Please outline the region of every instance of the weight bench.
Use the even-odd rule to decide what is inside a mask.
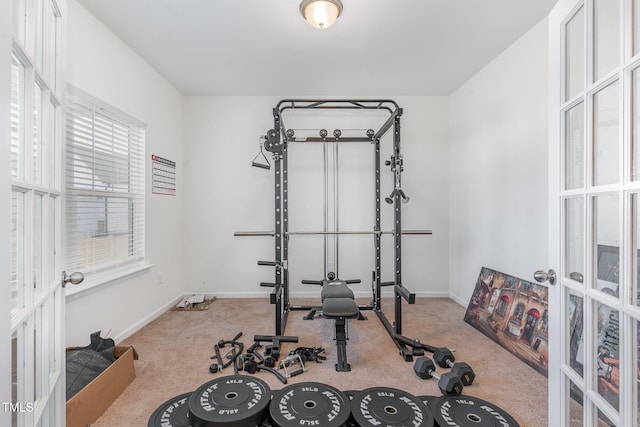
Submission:
[[[357,318],[362,318],[359,308],[354,299],[354,293],[347,285],[347,283],[359,283],[361,280],[329,280],[317,281],[303,280],[302,282],[306,284],[317,284],[322,286],[321,296],[322,306],[322,317],[335,320],[335,336],[338,362],[335,366],[337,372],[347,372],[351,370],[349,363],[347,362],[346,343],[348,339],[348,319]],[[307,319],[312,319],[315,314],[315,309],[304,318]]]
[[[339,280],[323,280],[322,283],[321,299],[323,302],[328,298],[348,298],[354,301],[354,294],[352,290],[347,286],[348,281]],[[349,281],[351,283],[356,281]],[[359,280],[356,282],[360,282]]]

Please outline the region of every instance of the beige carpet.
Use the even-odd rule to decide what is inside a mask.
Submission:
[[[218,299],[205,311],[169,311],[120,344],[134,346],[141,358],[135,362],[137,377],[93,427],[146,426],[150,415],[163,402],[182,393],[189,392],[218,376],[234,374],[231,367],[218,374],[209,374],[208,367],[212,363],[213,345],[220,339],[230,339],[241,330],[245,347],[251,346],[253,335],[272,335],[274,331],[273,305],[266,299]],[[489,401],[505,410],[524,427],[547,426],[547,379],[462,320],[466,309],[448,298],[417,299],[415,306],[403,304],[403,334],[431,345],[455,349],[456,360],[470,363],[477,375],[474,384],[464,389],[464,393]],[[413,372],[413,364],[403,360],[384,327],[373,312],[364,312],[368,321],[349,321],[350,338],[346,350],[353,371],[345,373],[335,371],[336,356],[332,321],[320,319],[308,321],[302,319],[306,312],[292,311],[289,317],[286,334],[299,336],[299,344],[283,344],[284,353],[298,346],[326,348],[327,360],[321,364],[307,363],[308,371],[289,380],[289,384],[299,382],[320,382],[332,385],[341,390],[355,390],[381,386],[398,388],[417,395],[440,395],[436,380],[421,380]],[[273,391],[284,386],[269,372],[255,374],[268,383]],[[383,308],[390,321],[394,320],[392,300],[384,300]],[[292,300],[292,304],[312,304],[317,301]]]

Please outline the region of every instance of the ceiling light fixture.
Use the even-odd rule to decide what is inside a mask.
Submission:
[[[325,29],[333,25],[342,12],[343,8],[342,2],[339,0],[303,0],[300,5],[300,10],[304,18],[314,27],[320,29]]]

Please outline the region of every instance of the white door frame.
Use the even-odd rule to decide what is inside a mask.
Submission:
[[[548,268],[559,273],[560,227],[559,221],[560,213],[558,191],[560,179],[560,121],[559,110],[561,90],[560,60],[561,56],[560,29],[561,22],[566,14],[566,2],[559,1],[549,15],[549,120],[548,179],[549,183],[548,212]],[[549,307],[555,307],[549,310],[549,333],[548,398],[548,425],[563,426],[563,406],[560,401],[565,394],[562,385],[562,378],[561,371],[563,334],[561,328],[562,304],[564,303],[560,291],[561,287],[553,284],[549,289]]]
[[[0,277],[4,277],[3,284],[9,284],[5,281],[10,275],[10,242],[11,238],[8,226],[10,222],[10,212],[7,208],[11,195],[10,148],[8,141],[10,130],[10,106],[11,56],[12,42],[11,33],[7,31],[0,31],[0,136],[0,197],[2,209],[0,211],[0,261]],[[11,425],[11,414],[4,410],[4,402],[11,402],[11,346],[7,344],[11,343],[11,311],[10,307],[11,291],[9,286],[5,285],[0,288],[0,312],[2,316],[0,322],[0,371],[0,425]],[[12,28],[12,2],[3,0],[0,4],[0,28]]]
[[[5,316],[0,323],[0,352],[0,425],[37,426],[47,427],[65,425],[64,291],[61,285],[62,148],[63,142],[62,102],[64,86],[62,76],[63,21],[66,17],[66,0],[20,0],[1,2],[0,19],[3,30],[0,35],[0,50],[2,69],[0,76],[2,82],[0,116],[2,175],[0,182],[2,205],[10,208],[14,193],[21,200],[15,222],[18,230],[15,234],[5,225],[0,233],[0,272],[13,279],[4,283],[17,285],[17,306],[12,304],[11,286],[5,285],[0,293],[0,310]],[[17,115],[18,145],[11,136],[12,54],[22,71],[23,95]],[[1,210],[0,224],[11,225],[13,208]],[[25,31],[18,37],[13,25],[24,20]],[[13,334],[17,345],[17,357],[12,356]],[[15,395],[12,386],[14,369],[17,376]],[[16,256],[16,269],[12,271],[11,256]],[[14,165],[19,165],[17,176],[12,176]],[[19,152],[17,160],[12,155]],[[17,245],[11,245],[15,237]]]
[[[569,396],[569,380],[573,381],[582,391],[584,405],[579,415],[588,427],[600,425],[599,413],[617,425],[638,426],[637,345],[635,334],[640,313],[633,296],[636,262],[638,214],[631,205],[631,194],[638,194],[640,183],[630,181],[631,134],[634,118],[631,114],[632,99],[631,70],[638,65],[637,55],[634,62],[630,61],[633,23],[633,0],[612,0],[607,6],[619,6],[621,34],[612,36],[608,42],[619,41],[619,63],[594,83],[593,67],[595,44],[593,35],[595,0],[559,0],[549,17],[549,267],[557,271],[558,278],[555,286],[550,288],[550,299],[555,309],[550,312],[550,333],[549,386],[549,425],[565,426],[578,421],[570,419],[570,406],[574,407],[574,416],[580,411]],[[604,224],[620,223],[612,237],[619,250],[618,271],[619,296],[608,295],[599,290],[597,254],[603,242],[597,227],[595,203],[597,198],[608,195],[619,196],[618,207],[620,215],[607,220]],[[584,32],[584,87],[569,100],[565,99],[564,88],[565,71],[561,60],[566,57],[563,25],[581,3],[586,24]],[[584,157],[574,157],[582,162],[584,184],[565,190],[562,173],[566,164],[563,146],[564,135],[562,114],[581,102],[584,107]],[[617,387],[619,398],[607,401],[598,384],[606,378],[602,372],[600,347],[597,338],[602,307],[619,314],[617,353],[620,379]],[[566,230],[562,202],[563,198],[575,197],[583,199],[584,221],[582,280],[571,279],[562,258]],[[600,125],[599,129],[611,129],[619,133],[618,140],[609,139],[618,147],[618,182],[593,185],[593,165],[612,151],[598,145],[598,152],[593,154],[596,123]],[[584,346],[582,376],[569,366],[568,290],[583,298],[583,310],[584,336],[581,341]],[[595,122],[595,96],[604,93],[610,82],[618,82],[617,105],[609,110],[618,114],[617,121],[603,127],[601,122]],[[615,27],[601,25],[607,30]],[[609,52],[617,52],[607,46]],[[611,160],[609,166],[616,166]]]

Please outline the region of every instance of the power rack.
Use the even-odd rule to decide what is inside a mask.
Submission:
[[[372,275],[372,287],[373,297],[370,304],[357,306],[362,311],[373,311],[378,317],[406,361],[412,361],[413,357],[424,354],[424,350],[434,352],[437,348],[422,343],[418,340],[402,336],[402,299],[411,304],[415,304],[415,295],[402,284],[402,236],[407,234],[418,235],[430,235],[432,230],[402,230],[402,204],[409,200],[402,189],[401,180],[403,169],[403,158],[401,152],[400,121],[403,111],[395,101],[387,99],[374,100],[370,99],[283,99],[273,109],[274,126],[264,136],[264,149],[271,153],[274,161],[274,231],[260,232],[235,232],[235,236],[270,236],[274,238],[274,261],[258,261],[258,265],[275,266],[274,283],[262,282],[260,286],[273,288],[269,302],[275,306],[275,336],[284,336],[289,312],[295,310],[307,311],[321,309],[319,306],[292,305],[290,298],[288,264],[290,236],[307,234],[330,235],[354,234],[370,234],[374,237],[375,253],[374,260],[375,266]],[[374,150],[375,202],[375,222],[373,231],[334,231],[302,232],[290,231],[288,217],[289,208],[288,191],[288,145],[297,142],[336,143],[369,142]],[[360,136],[342,136],[341,130],[335,129],[332,136],[323,128],[317,136],[301,138],[295,135],[295,130],[286,128],[283,116],[292,110],[376,110],[385,112],[389,115],[378,130],[369,129]],[[390,160],[384,161],[393,173],[393,192],[384,200],[393,206],[393,230],[381,230],[381,140],[390,130],[393,134],[393,148]],[[394,241],[394,281],[381,282],[381,238],[382,234],[392,234]],[[381,307],[382,287],[393,287],[394,303],[394,322],[388,319]],[[326,249],[327,241],[325,237],[325,276],[327,276]],[[325,175],[329,172],[325,160]],[[326,218],[326,202],[325,198],[325,222]]]

